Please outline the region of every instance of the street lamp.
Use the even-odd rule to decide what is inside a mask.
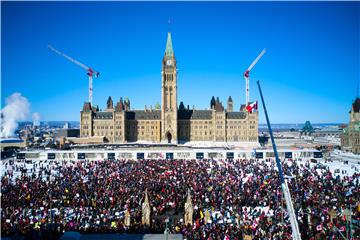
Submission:
[[[166,218],[165,221],[166,225],[165,229],[164,234],[166,234],[166,239],[168,239],[168,235],[170,231],[168,227],[169,219],[170,218]]]
[[[352,225],[351,223],[352,213],[349,209],[345,209],[343,212],[343,214],[346,218],[346,222],[347,222],[346,226],[347,238],[349,238],[349,234],[348,225],[350,225],[350,239],[352,239]]]

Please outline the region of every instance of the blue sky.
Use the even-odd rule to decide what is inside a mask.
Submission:
[[[242,74],[264,47],[268,50],[251,73],[250,100],[260,99],[255,80],[260,80],[267,105],[270,119],[274,123],[302,123],[308,120],[319,123],[334,122],[348,122],[351,103],[355,97],[359,79],[360,59],[359,39],[360,21],[360,2],[235,2],[220,3],[212,2],[159,2],[155,3],[147,2],[1,2],[1,96],[2,108],[6,97],[17,91],[29,99],[32,111],[40,113],[42,120],[79,120],[79,112],[88,97],[88,80],[82,69],[46,48],[49,44],[99,71],[102,75],[94,81],[94,102],[104,109],[109,94],[117,101],[121,96],[129,96],[133,108],[140,109],[161,101],[161,62],[165,49],[167,30],[171,29],[174,49],[178,64],[178,102],[183,101],[185,105],[195,105],[196,110],[208,108],[211,96],[219,96],[225,105],[229,95],[233,97],[235,110],[245,101],[245,83]],[[265,118],[260,103],[259,121],[264,124]],[[173,22],[169,27],[168,18]]]

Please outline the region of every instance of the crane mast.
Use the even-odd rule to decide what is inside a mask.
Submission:
[[[87,75],[89,79],[89,101],[92,106],[93,87],[92,86],[93,77],[98,77],[100,73],[96,71],[82,63],[76,60],[56,49],[50,45],[48,45],[48,48],[54,52],[70,61],[75,64],[79,66],[87,71]]]
[[[264,54],[265,54],[266,50],[267,49],[263,49],[262,51],[251,64],[245,72],[244,75],[246,86],[246,107],[249,103],[250,99],[249,88],[249,84],[250,72],[252,69]]]

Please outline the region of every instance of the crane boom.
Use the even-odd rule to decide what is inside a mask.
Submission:
[[[262,51],[252,63],[247,70],[247,71],[251,71],[251,70],[260,59],[265,53],[266,51],[265,47]]]
[[[257,81],[257,83],[260,95],[264,110],[266,120],[271,140],[274,154],[278,170],[281,183],[281,187],[284,195],[287,208],[290,222],[292,231],[292,235],[294,240],[301,240],[301,237],[297,220],[297,218],[295,210],[293,206],[291,195],[288,186],[287,182],[284,177],[281,163],[278,154],[276,144],[274,139],[270,121],[268,115],[264,99],[260,85],[259,81]]]
[[[61,56],[67,59],[77,65],[81,67],[87,71],[87,74],[89,78],[89,101],[92,106],[92,95],[93,90],[92,85],[92,77],[98,77],[100,73],[96,71],[82,63],[74,59],[67,55],[56,49],[50,45],[48,45],[48,48],[56,53]]]
[[[248,105],[250,100],[249,93],[249,82],[250,72],[252,69],[264,54],[265,54],[266,50],[265,47],[262,51],[251,64],[245,72],[244,75],[246,86],[246,101],[245,99],[246,106]]]
[[[50,45],[48,45],[48,48],[61,56],[65,57],[65,58],[81,67],[85,69],[86,70],[90,69],[89,67],[84,64],[83,64],[80,62],[72,58],[67,55],[56,49]]]

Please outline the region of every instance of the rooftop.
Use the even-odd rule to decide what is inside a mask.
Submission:
[[[133,110],[131,111],[127,111],[126,114],[126,118],[129,120],[160,120],[161,118],[161,111],[159,110]]]
[[[96,112],[94,115],[94,119],[112,119],[113,117],[113,113],[111,112]]]
[[[24,140],[15,138],[1,138],[0,141],[0,143],[19,143],[24,142]]]
[[[358,112],[356,113],[360,112],[360,98],[358,97],[357,97],[354,102],[352,106],[354,112]]]
[[[246,117],[246,113],[244,112],[228,112],[227,114],[227,118],[230,119],[245,119]]]
[[[189,110],[185,109],[183,110],[179,110],[178,113],[178,119],[184,120],[189,119],[200,119],[198,120],[205,119],[212,119],[212,110]]]

